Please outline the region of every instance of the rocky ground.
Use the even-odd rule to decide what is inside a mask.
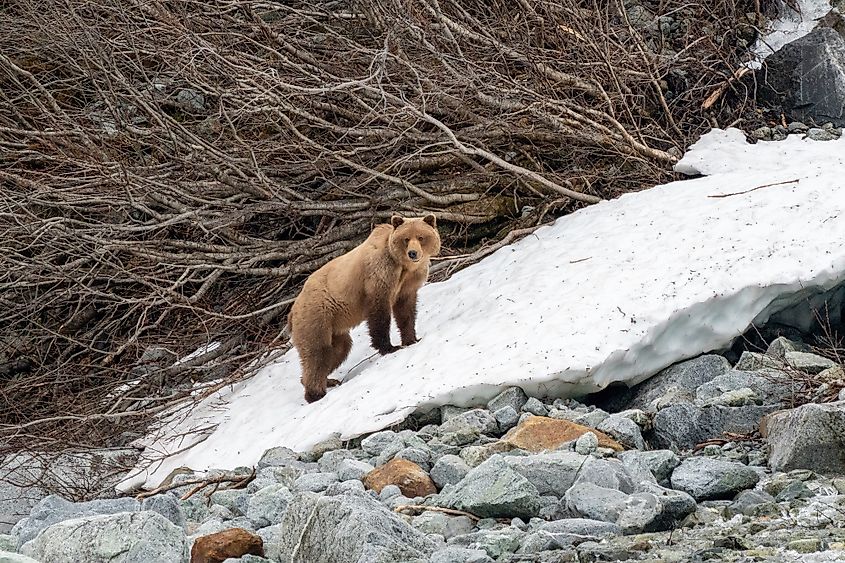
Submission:
[[[266,452],[256,468],[242,468],[233,473],[246,477],[239,488],[225,488],[240,478],[223,472],[202,476],[177,474],[168,489],[142,500],[126,498],[73,503],[54,495],[43,499],[0,542],[0,562],[223,562],[471,562],[704,561],[845,561],[845,421],[845,374],[841,365],[808,351],[803,345],[779,337],[764,354],[745,352],[733,367],[723,356],[705,355],[668,368],[624,396],[625,410],[613,413],[572,400],[541,401],[511,387],[477,408],[444,407],[408,420],[404,429],[386,430],[346,443],[334,438],[303,454],[277,447]],[[790,408],[807,396],[840,400]],[[217,477],[220,483],[203,485],[202,480]]]

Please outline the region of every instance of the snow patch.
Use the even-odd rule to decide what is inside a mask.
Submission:
[[[173,420],[163,436],[150,445],[135,474],[120,487],[155,486],[175,468],[186,466],[196,470],[254,465],[267,448],[283,445],[301,452],[337,432],[345,439],[386,428],[416,410],[446,404],[469,405],[484,403],[505,386],[518,385],[532,395],[565,396],[599,390],[614,381],[635,383],[680,360],[726,346],[750,326],[812,294],[830,290],[845,281],[845,140],[817,142],[792,136],[781,142],[749,145],[738,130],[714,130],[698,141],[678,164],[676,170],[704,177],[667,184],[594,205],[562,218],[444,281],[423,287],[419,296],[418,331],[422,341],[388,356],[378,356],[370,346],[365,325],[354,330],[352,354],[334,375],[345,382],[311,406],[304,402],[297,355],[294,349],[253,377],[215,394],[184,420]],[[179,452],[161,461],[151,462],[158,454]]]
[[[761,68],[764,59],[785,45],[810,33],[817,25],[819,20],[823,18],[832,10],[829,0],[797,0],[798,11],[794,10],[781,0],[781,12],[778,18],[773,21],[771,27],[762,39],[758,40],[751,50],[757,58],[746,65],[753,70]]]

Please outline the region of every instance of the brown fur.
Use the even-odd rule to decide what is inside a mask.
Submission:
[[[415,328],[417,291],[427,279],[431,256],[436,256],[441,248],[434,215],[429,215],[423,218],[405,219],[394,215],[390,224],[377,225],[364,242],[349,252],[334,259],[309,276],[289,313],[288,322],[292,342],[299,352],[302,366],[302,381],[307,402],[313,402],[325,396],[328,377],[348,356],[352,343],[349,331],[363,321],[367,321],[373,347],[384,355],[399,349],[390,342],[391,313],[395,319],[401,335],[401,346],[417,343]]]

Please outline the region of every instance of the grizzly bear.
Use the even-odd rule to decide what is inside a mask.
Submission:
[[[288,316],[288,327],[292,342],[300,354],[305,400],[311,403],[325,396],[329,376],[347,357],[353,344],[349,331],[366,319],[373,347],[383,355],[399,349],[390,342],[391,313],[396,320],[403,347],[417,342],[415,327],[417,292],[427,279],[431,257],[439,254],[441,242],[434,214],[421,218],[407,218],[392,216],[390,224],[378,224],[365,241],[349,252],[330,261],[308,277]]]

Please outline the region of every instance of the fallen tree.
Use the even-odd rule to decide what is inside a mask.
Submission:
[[[24,0],[1,7],[0,52],[0,389],[0,450],[126,443],[141,433],[154,415],[198,398],[197,382],[211,390],[238,379],[284,348],[284,314],[306,274],[356,245],[373,226],[393,214],[437,213],[447,255],[437,267],[439,277],[484,255],[489,247],[576,208],[669,179],[675,157],[707,127],[733,125],[753,112],[753,97],[734,76],[763,16],[754,0],[714,3],[654,2],[399,0],[260,2],[254,1]]]

